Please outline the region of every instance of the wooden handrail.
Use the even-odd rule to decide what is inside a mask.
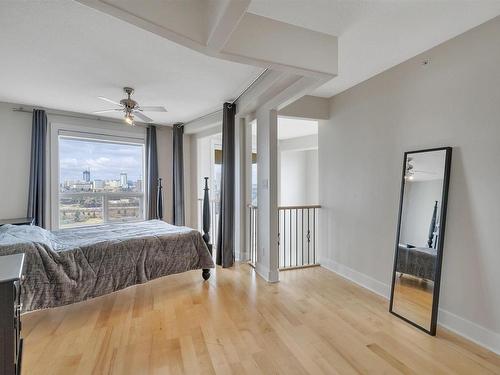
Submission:
[[[321,208],[321,205],[300,205],[296,206],[280,206],[279,205],[278,210],[293,209],[306,209]]]
[[[278,210],[295,209],[311,209],[320,208],[323,206],[319,205],[299,205],[297,206],[280,206],[279,205]],[[258,209],[258,206],[252,205],[253,204],[248,204],[247,207],[249,208]]]

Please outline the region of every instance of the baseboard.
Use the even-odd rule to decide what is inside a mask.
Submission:
[[[459,316],[446,310],[439,309],[438,318],[438,325],[439,325],[493,352],[500,355],[500,334],[489,330],[473,322]]]
[[[272,283],[278,282],[279,280],[279,270],[275,270],[271,271],[265,266],[262,264],[257,262],[255,269],[256,273],[260,276],[266,281]]]
[[[387,285],[369,276],[339,263],[330,260],[324,259],[320,259],[319,263],[323,267],[369,290],[387,299],[389,298],[390,294],[390,287]]]
[[[244,262],[249,260],[249,256],[248,256],[247,252],[236,252],[235,255],[235,261],[240,262]]]
[[[440,308],[438,315],[438,325],[443,327],[497,354],[500,354],[500,334],[487,329],[475,323],[448,311]],[[390,297],[390,286],[375,279],[367,275],[357,271],[339,263],[326,259],[320,259],[320,263],[322,267],[335,273],[387,299]]]

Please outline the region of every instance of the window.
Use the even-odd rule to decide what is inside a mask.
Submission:
[[[212,199],[216,201],[216,202],[220,202],[221,194],[222,172],[222,145],[218,144],[214,146],[214,161],[212,174],[213,178],[212,184],[213,188],[212,193]]]
[[[144,203],[145,197],[144,190],[144,144],[112,141],[106,141],[82,137],[59,135],[59,179],[58,204],[59,228],[65,228],[92,225],[97,225],[112,222],[145,220]]]
[[[251,178],[251,198],[253,207],[258,205],[257,199],[258,193],[258,180],[257,149],[257,134],[258,130],[257,125],[257,121],[255,120],[251,122],[252,146],[252,155]]]

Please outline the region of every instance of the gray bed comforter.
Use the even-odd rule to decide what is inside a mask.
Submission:
[[[75,303],[99,296],[160,277],[191,270],[215,267],[213,261],[200,233],[190,228],[173,226],[158,220],[137,223],[121,223],[56,231],[51,232],[35,226],[17,226],[7,225],[0,227],[0,256],[16,253],[25,253],[25,280],[21,283],[23,312]]]
[[[437,250],[432,248],[427,248],[417,247],[409,248],[405,245],[399,244],[398,246],[397,269],[396,267],[397,272],[403,273],[433,281],[435,278],[435,271]]]

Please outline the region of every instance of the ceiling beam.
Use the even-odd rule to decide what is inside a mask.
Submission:
[[[184,46],[213,57],[244,64],[268,68],[265,74],[257,80],[249,90],[236,101],[238,116],[246,116],[262,108],[281,110],[287,106],[336,76],[338,67],[338,41],[336,37],[246,12],[251,0],[223,0],[213,3],[202,0],[195,0],[184,2],[170,2],[146,1],[142,2],[114,0],[76,0],[81,3]],[[220,126],[222,119],[221,112],[216,112],[187,123],[185,127],[186,134],[200,133],[212,128]],[[181,21],[196,20],[191,23]]]
[[[249,59],[260,62],[264,62],[272,69],[288,72],[299,75],[322,78],[334,78],[338,72],[338,42],[337,37],[307,29],[250,13],[246,13],[224,47],[221,52],[222,56],[232,56]]]
[[[308,95],[305,95],[296,101],[290,104],[281,110],[279,111],[278,115],[282,117],[311,119],[316,120],[322,119],[325,120],[330,118],[330,99],[326,98]]]
[[[317,78],[323,81],[331,79],[337,75],[338,63],[338,42],[336,37],[246,12],[249,0],[222,0],[221,4],[208,6],[205,0],[179,2],[99,0],[76,0],[81,3],[184,46],[210,56],[244,64],[268,68],[294,74]],[[191,22],[181,22],[179,20],[195,20]],[[158,17],[163,13],[166,17]]]
[[[209,23],[210,28],[207,43],[208,48],[212,49],[215,51],[220,51],[225,46],[233,32],[236,28],[246,12],[251,0],[225,0],[211,3],[215,9],[210,16]]]
[[[267,70],[258,81],[255,82],[236,102],[238,115],[242,117],[246,116],[256,111],[259,106],[268,101],[269,97],[273,93],[280,84],[287,76],[287,74],[282,72],[271,70]]]
[[[114,3],[101,0],[75,0],[75,1],[128,23],[135,26],[193,50],[210,55],[211,51],[207,47],[205,43],[206,38],[194,38],[195,32],[190,33],[180,29],[166,20],[160,23],[154,20],[149,16],[145,14],[138,14],[134,7],[141,5],[143,9],[147,9],[149,14],[159,13],[154,8],[158,6],[165,7],[172,7],[167,12],[172,14],[171,18],[176,18],[174,14],[179,13],[177,9],[172,6],[178,5],[178,2],[153,2],[149,1],[137,2],[131,1]],[[191,28],[199,28],[196,22],[193,22]],[[191,3],[186,0],[185,4]]]
[[[290,109],[293,110],[293,117],[298,117],[305,118],[309,117],[312,113],[301,113],[301,105],[293,107],[292,103],[299,101],[306,95],[324,83],[327,78],[323,80],[312,77],[308,77],[272,70],[268,70],[261,78],[236,101],[237,117],[241,118],[252,114],[259,109],[277,109],[275,110],[291,113]],[[325,111],[320,110],[319,113],[322,117],[326,116]],[[328,106],[329,113],[329,102],[325,101]],[[317,117],[314,113],[312,117]]]

